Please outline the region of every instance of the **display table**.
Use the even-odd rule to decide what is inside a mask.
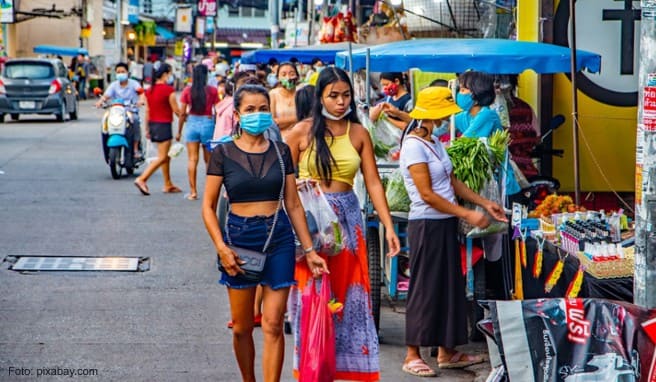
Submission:
[[[544,248],[542,273],[538,279],[533,278],[532,272],[537,244],[536,239],[528,238],[526,243],[527,253],[527,267],[522,270],[522,277],[525,299],[530,299],[546,297],[564,297],[570,283],[578,270],[580,263],[575,256],[567,256],[561,276],[557,283],[549,293],[544,290],[546,279],[558,260],[557,248],[551,242],[545,242]],[[633,277],[598,279],[585,272],[580,292],[578,297],[602,298],[629,302],[633,303]]]

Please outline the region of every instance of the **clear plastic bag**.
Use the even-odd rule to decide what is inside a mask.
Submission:
[[[147,140],[146,147],[146,152],[145,159],[146,163],[150,163],[158,158],[158,148],[157,143],[150,141],[152,140]]]
[[[299,185],[299,197],[305,210],[306,217],[312,238],[314,247],[317,252],[330,256],[338,254],[341,250],[343,246],[343,231],[336,214],[331,206],[328,202],[321,188],[306,181]]]
[[[504,233],[508,231],[509,227],[508,223],[498,221],[492,217],[480,206],[476,206],[476,210],[485,213],[491,223],[485,228],[481,228],[475,227],[466,234],[467,238],[478,238],[500,233]],[[485,184],[480,194],[484,198],[500,204],[501,201],[498,182],[494,178],[492,175],[490,178]]]
[[[381,158],[390,159],[390,153],[399,152],[401,134],[402,136],[402,131],[389,121],[389,119],[382,112],[380,116],[375,122],[370,130],[371,135],[374,148],[374,153],[376,157]]]
[[[390,211],[409,212],[411,201],[406,190],[404,180],[400,169],[396,169],[391,172],[387,179],[385,189],[385,193],[388,203]]]

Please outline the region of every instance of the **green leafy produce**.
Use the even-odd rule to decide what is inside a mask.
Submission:
[[[476,138],[461,137],[455,140],[447,150],[453,165],[453,172],[456,178],[464,183],[475,192],[479,193],[487,180],[489,180],[492,168],[488,149],[484,142]]]
[[[489,148],[492,153],[494,157],[494,165],[497,166],[503,163],[505,159],[505,154],[507,149],[510,142],[510,136],[506,130],[497,130],[489,137],[488,142]]]
[[[395,170],[388,178],[386,189],[386,196],[390,210],[392,211],[409,212],[411,202],[404,184],[404,180],[400,170]]]

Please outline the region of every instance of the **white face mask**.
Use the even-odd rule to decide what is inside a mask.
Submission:
[[[349,107],[341,116],[336,116],[331,114],[326,110],[325,106],[322,106],[322,114],[324,117],[334,121],[338,121],[341,120],[345,117],[350,114],[352,110],[350,106]]]

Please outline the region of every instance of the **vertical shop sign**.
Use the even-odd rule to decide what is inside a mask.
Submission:
[[[181,7],[176,9],[176,14],[175,31],[183,33],[192,33],[192,7]]]
[[[15,23],[15,17],[14,0],[2,0],[0,3],[0,23]]]
[[[127,6],[128,14],[128,22],[131,24],[138,24],[139,22],[139,0],[129,0],[128,7]]]
[[[217,8],[217,4],[216,0],[199,0],[197,6],[198,12],[198,16],[206,17],[211,16],[216,16]]]
[[[195,29],[195,37],[198,39],[203,39],[205,35],[206,23],[206,19],[203,17],[198,17],[196,18]]]

